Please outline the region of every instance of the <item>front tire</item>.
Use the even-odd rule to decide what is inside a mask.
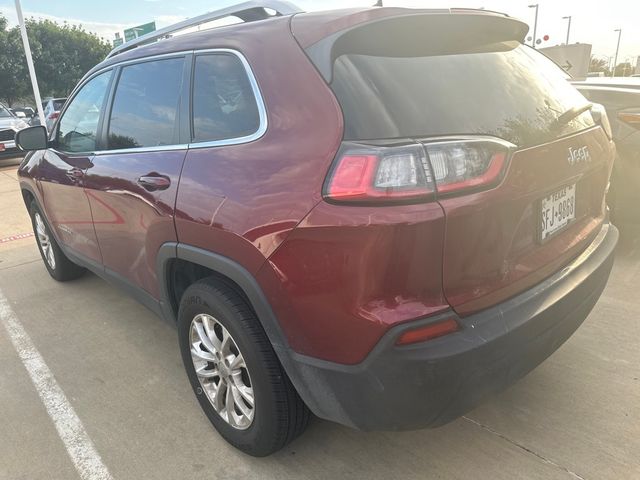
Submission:
[[[283,369],[262,327],[250,307],[233,289],[212,279],[204,279],[188,287],[181,300],[178,317],[179,342],[183,361],[192,387],[204,412],[218,432],[232,445],[250,455],[259,457],[271,454],[282,448],[304,431],[311,414],[298,395]]]
[[[63,282],[76,279],[84,274],[85,269],[77,265],[67,258],[60,248],[52,234],[43,214],[35,201],[32,201],[29,210],[33,228],[39,250],[46,268],[53,279]]]

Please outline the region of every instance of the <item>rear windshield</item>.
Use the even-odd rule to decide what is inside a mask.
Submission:
[[[57,99],[52,101],[53,105],[55,111],[60,111],[64,105],[66,99]]]
[[[503,138],[521,147],[540,144],[594,126],[590,112],[583,113],[567,123],[559,124],[556,120],[562,113],[573,107],[581,107],[587,103],[583,96],[565,80],[562,70],[541,54],[514,41],[506,48],[502,43],[499,51],[418,57],[393,57],[347,54],[336,58],[331,86],[342,107],[345,119],[345,140],[362,140],[468,134],[484,134]]]

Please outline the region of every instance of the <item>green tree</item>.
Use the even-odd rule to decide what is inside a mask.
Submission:
[[[37,77],[42,97],[62,97],[67,96],[83,75],[91,68],[105,58],[112,47],[94,34],[85,31],[81,27],[65,23],[61,24],[47,20],[27,19],[26,25]],[[18,26],[8,29],[6,18],[0,17],[0,79],[0,99],[9,104],[32,93],[24,52]]]
[[[609,68],[607,60],[602,58],[598,58],[592,55],[590,62],[589,72],[604,72],[605,76],[610,76],[611,72]]]
[[[0,16],[0,66],[0,101],[10,107],[18,100],[30,94],[31,90],[27,74],[26,63],[24,60],[24,55],[20,38],[7,29],[7,21],[5,17]]]
[[[623,62],[625,63],[619,63],[615,68],[614,73],[615,71],[614,76],[627,76],[631,75],[634,71],[634,69],[632,65],[628,62]]]

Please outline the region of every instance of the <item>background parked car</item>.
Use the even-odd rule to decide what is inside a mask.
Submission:
[[[9,109],[16,117],[21,118],[25,118],[29,119],[27,121],[31,120],[36,114],[35,110],[31,107],[18,107],[14,108]]]
[[[614,165],[614,169],[611,181],[611,187],[608,200],[614,216],[617,220],[625,219],[629,220],[637,216],[635,206],[640,199],[640,78],[622,77],[612,78],[590,78],[580,81],[572,81],[573,85],[589,100],[603,105],[607,112],[611,125],[614,139],[616,143],[618,156]]]
[[[8,109],[2,105],[0,105],[0,158],[16,155],[19,151],[15,144],[15,136],[16,132],[30,125],[25,120],[18,118]]]
[[[51,131],[54,124],[60,113],[60,111],[64,105],[67,99],[65,98],[52,98],[44,101],[42,105],[44,113],[47,131]],[[32,120],[31,125],[33,126],[41,124],[37,115],[35,115]]]

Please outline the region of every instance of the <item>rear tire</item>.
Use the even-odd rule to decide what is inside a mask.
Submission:
[[[213,425],[226,441],[247,454],[258,457],[266,456],[281,449],[304,431],[310,416],[309,410],[298,395],[282,367],[258,319],[244,299],[228,286],[210,278],[199,281],[187,288],[180,302],[178,321],[179,340],[182,357],[191,385],[202,408]],[[230,402],[233,408],[226,408]],[[236,369],[233,365],[243,365]]]
[[[60,248],[52,234],[45,218],[35,201],[32,201],[29,210],[36,241],[45,266],[51,277],[58,281],[62,282],[77,279],[85,273],[85,269],[77,265],[67,258]]]

